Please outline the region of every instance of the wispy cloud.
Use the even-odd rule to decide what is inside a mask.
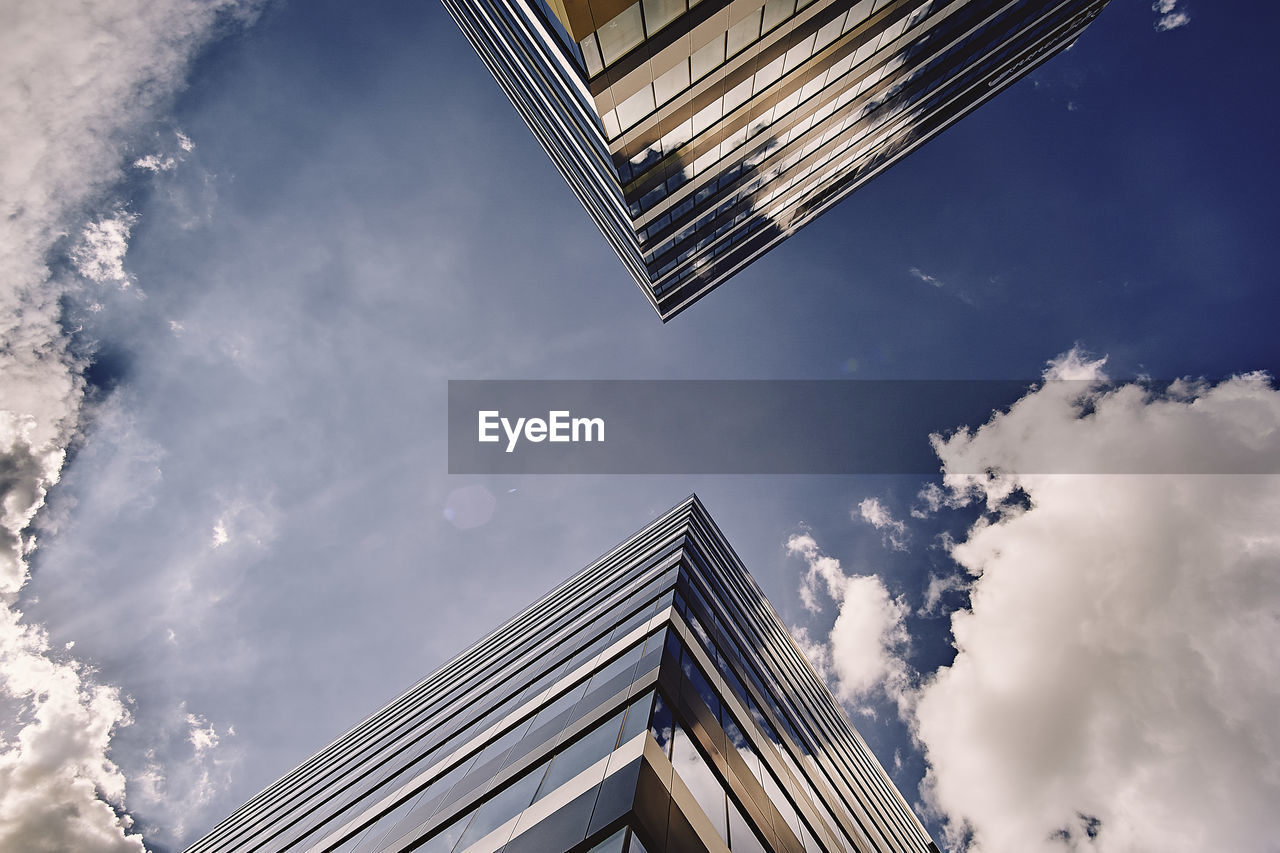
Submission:
[[[1184,6],[1180,4],[1178,0],[1156,0],[1152,6],[1152,10],[1156,12],[1158,16],[1154,26],[1157,31],[1167,31],[1184,26],[1190,22],[1190,17]]]
[[[931,275],[927,274],[915,267],[911,267],[908,272],[918,280],[931,285],[937,288],[941,288],[945,285],[941,280]]]
[[[64,654],[51,654],[45,631],[27,623],[11,604],[29,576],[28,557],[36,544],[28,529],[60,475],[68,443],[77,430],[85,384],[70,334],[60,325],[66,297],[86,287],[132,284],[123,264],[133,218],[109,200],[110,189],[120,178],[130,135],[181,84],[188,58],[224,15],[248,12],[250,3],[226,2],[115,0],[34,0],[9,4],[0,33],[0,272],[6,281],[0,299],[0,475],[0,591],[6,603],[0,614],[0,689],[15,702],[20,713],[0,743],[0,848],[28,850],[140,850],[143,844],[121,812],[126,784],[107,753],[113,731],[130,719],[115,689],[94,683],[90,672]],[[61,273],[46,265],[65,234],[78,236]]]
[[[878,498],[870,497],[864,499],[859,503],[856,512],[851,512],[851,517],[855,520],[860,519],[882,532],[885,546],[895,551],[906,551],[908,538],[905,522],[895,518]]]

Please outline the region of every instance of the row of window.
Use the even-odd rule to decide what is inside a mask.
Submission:
[[[823,135],[772,168],[737,187],[732,198],[719,206],[717,217],[732,206],[732,202],[756,194],[763,185],[773,180],[809,155],[821,145],[835,138],[873,111],[879,110],[878,121],[885,121],[925,95],[929,86],[908,87],[900,80],[892,89],[848,115],[839,124],[827,127]],[[920,48],[927,35],[919,38],[876,71],[809,116],[798,121],[779,140],[770,140],[770,144],[781,150],[905,63],[905,52]],[[948,68],[972,52],[953,46],[924,67],[914,71],[909,80],[939,77],[940,67]],[[641,209],[652,208],[665,194],[688,181],[687,173],[711,167],[710,163],[700,168],[687,169],[650,191],[636,206]],[[652,240],[693,207],[687,200],[677,208],[656,220],[640,233],[642,241]],[[777,184],[767,196],[758,196],[752,200],[757,211],[768,206],[774,199],[804,179],[823,164],[816,163],[783,184]],[[701,219],[697,226],[688,226],[670,237],[669,244],[652,248],[644,255],[648,264],[703,228]],[[744,130],[710,151],[697,162],[708,161],[740,146]],[[739,168],[698,191],[699,201],[718,187],[729,186],[738,176]],[[964,26],[976,12],[968,10],[947,22],[950,29]],[[873,149],[887,133],[879,133],[873,138],[861,140],[858,148],[864,153]],[[841,164],[851,163],[858,158],[847,154],[852,144],[851,140],[843,148],[828,155],[831,159],[844,153]],[[833,79],[847,70],[846,59],[831,69],[826,79]],[[663,275],[679,261],[673,260],[662,267],[658,275]],[[915,21],[927,4],[912,14]],[[778,106],[790,108],[789,103]]]
[[[675,772],[690,791],[726,845],[734,853],[767,853],[768,849],[709,765],[693,739],[659,698],[655,705],[654,718],[650,731],[672,764]]]
[[[415,799],[436,808],[443,808],[483,786],[497,773],[557,737],[568,727],[632,682],[638,664],[647,656],[655,661],[662,636],[660,632],[638,642],[514,726],[429,785],[441,794],[438,800]],[[526,691],[515,693],[525,698],[513,705],[504,703],[467,728],[461,737],[456,736],[405,766],[352,804],[367,808],[420,775],[472,737],[495,723],[520,704],[536,696],[558,676],[572,669],[558,667],[545,674]],[[599,641],[575,656],[587,660],[600,653]],[[619,626],[623,636],[635,628],[633,617]],[[331,819],[354,809],[334,808]],[[670,606],[668,597],[661,606]]]
[[[719,237],[726,229],[723,224],[712,233],[705,230],[709,224],[743,202],[750,202],[750,208],[737,214],[729,225],[735,225],[750,217],[766,219],[771,217],[767,210],[774,200],[798,184],[807,180],[813,172],[824,167],[832,159],[857,144],[860,151],[868,150],[876,141],[851,138],[841,149],[831,152],[822,160],[809,164],[803,171],[791,174],[785,182],[777,179],[824,145],[844,133],[879,105],[872,103],[852,112],[839,123],[829,126],[821,136],[814,137],[802,148],[794,150],[784,158],[771,162],[767,170],[755,170],[753,177],[734,186],[746,170],[741,163],[699,190],[698,194],[657,219],[641,232],[642,240],[656,238],[692,209],[695,201],[711,195],[722,188],[733,187],[733,192],[714,209],[665,239],[663,243],[646,252],[645,259],[649,262],[676,249],[692,236],[699,236],[697,244],[660,269],[659,276],[712,241],[706,237]],[[782,148],[799,138],[862,92],[864,87],[858,86],[841,95],[840,99],[824,106],[792,127],[777,146]],[[877,117],[881,122],[890,118],[901,107],[895,107]],[[865,86],[873,85],[874,81],[869,77]],[[769,185],[767,194],[760,191]]]
[[[1008,56],[1022,50],[1027,41],[1038,37],[1043,30],[1059,25],[1056,19],[1048,24],[1044,23],[1030,31],[1019,34],[1018,41],[987,57],[980,65],[967,69],[964,78],[950,79],[946,78],[952,67],[971,58],[971,51],[967,43],[956,45],[933,60],[928,65],[913,72],[907,80],[898,82],[894,87],[845,117],[840,123],[827,128],[823,136],[812,140],[803,148],[792,153],[785,159],[777,162],[765,173],[759,174],[749,182],[738,188],[730,201],[721,204],[717,216],[733,206],[730,202],[758,193],[761,186],[775,180],[829,141],[837,137],[869,114],[878,111],[877,121],[881,123],[874,134],[860,138],[847,139],[843,147],[828,153],[825,160],[810,164],[802,171],[791,176],[787,181],[776,183],[766,195],[755,195],[752,201],[756,209],[754,215],[758,217],[775,216],[775,214],[760,212],[771,206],[776,199],[796,185],[807,182],[810,175],[823,168],[829,175],[824,182],[842,177],[841,172],[864,158],[888,138],[903,129],[899,127],[888,127],[883,124],[929,94],[929,99],[918,107],[917,113],[927,114],[954,92],[967,86],[970,81],[987,73],[987,69],[999,64]],[[833,110],[845,106],[851,99],[877,83],[884,76],[903,64],[903,55],[899,54],[875,75],[864,79],[859,86],[843,93],[837,101],[823,107],[791,128],[777,143],[779,148],[784,148],[809,130],[813,126],[824,120]],[[701,219],[697,228],[689,227],[673,236],[669,247],[650,250],[646,255],[646,260],[652,263],[653,258],[677,246],[685,239],[702,229]],[[922,78],[946,79],[947,87],[931,90],[928,85],[911,87],[905,86],[907,82]],[[860,171],[869,170],[891,158],[892,152],[881,150],[859,167]],[[664,215],[641,234],[647,239],[667,226],[675,217],[670,220]],[[659,272],[659,276],[666,274],[678,262],[682,262],[693,252],[687,251],[678,258],[664,265]],[[1009,21],[1003,17],[997,22],[1003,30],[1009,28]],[[778,227],[793,227],[791,222],[777,221]],[[701,249],[708,240],[699,239],[696,249]],[[715,231],[715,236],[719,236],[726,229],[722,226]],[[740,222],[744,217],[740,214],[734,222]],[[948,25],[956,25],[957,21],[952,20]],[[914,48],[918,46],[918,41],[909,47]],[[717,246],[718,251],[729,247]],[[721,178],[720,185],[725,186],[725,181]],[[847,181],[840,181],[842,186],[847,185]],[[978,14],[972,11],[969,16],[960,17],[968,17]],[[698,193],[700,198],[706,188]],[[902,149],[900,145],[893,150]],[[790,207],[795,202],[788,202]],[[964,24],[963,19],[957,23]],[[1087,22],[1087,17],[1082,19]]]
[[[339,825],[344,817],[359,813],[445,757],[561,678],[599,654],[604,648],[650,618],[668,603],[651,598],[672,581],[659,575],[640,588],[627,591],[626,598],[603,609],[588,624],[569,627],[622,587],[634,573],[629,572],[609,584],[596,587],[591,596],[571,608],[553,607],[556,617],[511,645],[428,702],[419,686],[352,734],[360,734],[318,756],[303,768],[311,778],[290,778],[289,807],[273,804],[266,823],[280,823],[286,816],[305,807],[309,816],[269,841],[259,840],[262,850],[282,850],[324,828]],[[599,630],[597,639],[583,647],[574,647],[575,640]],[[254,830],[259,839],[272,837],[263,826]],[[516,619],[516,635],[531,614]],[[322,810],[306,804],[322,800],[326,804]],[[618,613],[631,613],[618,623]],[[635,571],[647,571],[644,562]]]
[[[579,44],[589,77],[593,78],[651,37],[655,35],[702,0],[684,0],[638,0],[584,39]],[[808,6],[813,0],[766,0],[763,4],[731,27],[727,34],[727,56],[731,58]],[[718,57],[706,46],[696,51],[692,69],[694,82],[707,74],[726,61],[726,40],[723,35],[719,40],[720,47]]]
[[[451,853],[464,850],[510,821],[528,808],[610,755],[617,746],[646,730],[654,695],[650,692],[588,731],[512,781],[477,805],[440,828],[423,845],[413,848],[421,853]],[[389,849],[424,825],[440,807],[440,803],[455,799],[439,792],[457,781],[455,774],[448,774],[430,785],[421,793],[339,848],[334,853],[372,853]],[[585,836],[590,817],[589,811],[581,825],[582,831],[578,837],[565,839],[564,849],[571,847]],[[606,768],[602,765],[590,784],[597,785],[603,780]]]
[[[772,686],[772,692],[761,690],[776,712],[783,710],[772,703],[775,697],[788,708],[776,717],[797,750],[797,757],[812,772],[814,780],[824,780],[835,798],[819,798],[821,803],[839,806],[844,815],[869,838],[880,836],[895,845],[907,840],[923,842],[927,836],[901,800],[882,769],[853,732],[847,720],[788,637],[784,626],[775,617],[746,620],[735,618],[732,632],[700,596],[696,583],[689,588],[697,595],[699,612],[710,614],[721,637],[731,637],[739,629],[747,642],[763,656],[766,678]],[[738,601],[752,602],[759,593],[732,573],[702,569],[697,576],[707,584],[711,594],[732,613]],[[809,781],[789,759],[786,744],[778,743],[778,752],[803,784]],[[749,661],[744,660],[745,672],[759,690],[762,686]],[[814,755],[811,737],[822,743],[822,759]],[[807,708],[811,719],[807,722],[791,706]],[[802,729],[798,732],[789,719],[793,712]],[[863,823],[861,809],[874,824],[873,828]],[[725,584],[735,584],[746,591],[730,590]]]
[[[822,850],[808,826],[793,803],[793,798],[803,799],[820,813],[830,808],[812,787],[791,758],[776,730],[720,654],[713,652],[708,653],[725,679],[726,686],[746,706],[756,727],[773,746],[773,752],[787,767],[790,778],[783,785],[747,738],[739,722],[720,697],[692,654],[685,648],[673,631],[667,640],[667,653],[680,663],[683,676],[717,719],[727,738],[796,836],[805,844],[806,851]],[[823,819],[828,823],[817,830],[831,840],[828,845],[841,850],[844,846],[836,838],[832,828],[837,825],[832,815],[824,814]],[[761,691],[774,713],[780,715],[781,711],[766,691]],[[704,652],[715,647],[708,638],[699,637]],[[786,718],[779,715],[778,720],[789,728]],[[792,784],[798,786],[798,790],[791,792]],[[764,687],[757,682],[757,689]]]
[[[756,10],[725,33],[717,37],[641,88],[602,117],[607,136],[612,139],[638,124],[655,111],[690,88],[761,37],[760,27],[767,27],[770,3]],[[757,70],[755,74],[736,85],[719,100],[720,106],[718,111],[709,106],[700,111],[693,121],[695,135],[751,98],[756,97],[779,79],[788,74],[862,23],[872,14],[872,0],[863,0],[842,16],[838,16]],[[910,19],[904,17],[864,45],[864,57],[882,45],[887,44],[924,16],[919,10]],[[667,153],[682,144],[678,129],[668,134],[661,142],[661,149]],[[920,8],[927,9],[929,1]]]
[[[841,94],[838,99],[829,102],[793,125],[782,136],[772,139],[749,155],[741,157],[741,161],[718,179],[710,181],[668,214],[664,214],[642,231],[642,239],[653,239],[672,222],[678,222],[687,211],[683,204],[699,203],[719,190],[726,189],[746,171],[756,170],[761,163],[803,135],[877,83],[896,66],[891,62]],[[787,168],[776,164],[766,171],[755,171],[753,178],[737,187],[732,195],[720,203],[720,210],[752,195]],[[709,149],[699,163],[705,160],[720,160],[739,156],[738,151],[748,140],[746,135],[749,130],[745,129]],[[670,192],[673,184],[678,187],[688,180],[679,174],[663,184],[659,184],[637,203],[636,208],[641,211],[650,209]],[[821,138],[822,143],[831,139],[875,108],[874,104],[847,116],[841,124],[828,127]],[[681,231],[672,241],[673,247],[689,235]],[[651,252],[654,257],[668,250],[656,247]],[[751,132],[763,130],[762,126],[752,125]],[[711,163],[701,167],[703,171],[711,168]],[[792,106],[784,102],[778,108]]]
[[[739,108],[848,30],[847,19],[834,21],[790,51],[774,60],[706,106],[694,116],[625,163],[629,176],[626,180],[635,180],[690,141]],[[849,72],[886,47],[904,31],[923,21],[935,0],[927,0],[909,15],[827,67],[817,69],[812,76],[794,85],[793,90],[770,105],[755,106],[752,118],[732,136],[712,148],[699,143],[699,155],[692,165],[692,173],[676,178],[681,183],[694,175],[703,174],[749,139],[759,135],[798,107],[828,90]],[[858,84],[864,89],[875,83],[876,79],[867,79]],[[886,72],[879,70],[870,75],[877,78]]]
[[[718,258],[750,237],[763,234],[760,229],[768,225],[773,233],[792,230],[810,218],[817,208],[809,203],[800,208],[800,197],[785,199],[780,197],[799,186],[801,195],[815,190],[846,188],[850,179],[883,162],[882,151],[868,161],[866,155],[900,127],[889,128],[882,123],[903,108],[899,104],[881,116],[874,134],[850,137],[843,145],[798,171],[792,172],[784,182],[777,179],[865,116],[875,106],[867,106],[786,157],[735,190],[729,200],[665,240],[663,246],[645,253],[651,266],[655,257],[665,254],[670,258],[657,267],[654,279],[660,279],[684,264],[677,275],[654,286],[654,294],[660,295],[701,270],[699,259]],[[699,191],[699,196],[720,186],[730,186],[738,177],[742,167],[735,167],[731,172]],[[743,209],[712,229],[710,223],[736,207]],[[650,229],[656,232],[667,226],[669,218],[665,214]],[[694,235],[699,238],[677,255],[674,250]],[[711,252],[703,252],[714,242]],[[826,173],[814,179],[819,170]],[[720,238],[731,231],[728,240]],[[771,184],[765,193],[760,188]]]

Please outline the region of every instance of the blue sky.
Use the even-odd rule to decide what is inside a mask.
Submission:
[[[5,538],[0,766],[0,839],[26,849],[178,849],[305,757],[688,493],[697,491],[788,624],[802,628],[868,741],[943,845],[978,850],[1133,849],[1135,825],[1169,848],[1270,849],[1279,826],[1265,803],[1278,789],[1277,666],[1250,651],[1271,648],[1280,606],[1276,476],[964,482],[960,477],[466,477],[447,474],[444,407],[447,379],[1038,379],[1052,361],[1059,376],[1205,378],[1208,384],[1159,399],[1096,398],[1112,418],[1088,420],[1044,390],[981,435],[940,447],[940,468],[976,457],[1011,466],[1036,439],[1079,442],[1085,453],[1194,454],[1209,466],[1253,459],[1272,472],[1279,434],[1273,383],[1228,381],[1252,370],[1278,375],[1275,206],[1280,128],[1267,99],[1280,77],[1268,43],[1278,13],[1260,4],[1114,1],[1073,47],[885,173],[671,323],[661,324],[443,8],[430,2],[218,4],[105,2],[79,17],[55,4],[21,5],[5,56],[6,198],[3,400],[5,529],[40,547]],[[1015,484],[1032,497],[1022,513],[1003,499]],[[66,802],[81,803],[80,818],[54,827]],[[859,636],[845,612],[884,629]],[[984,801],[967,795],[975,778],[993,793]],[[1205,795],[1199,774],[1227,780]],[[1009,673],[1004,693],[982,673]],[[1189,19],[1162,31],[1162,13]]]

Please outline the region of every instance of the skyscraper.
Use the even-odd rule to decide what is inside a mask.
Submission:
[[[867,180],[1073,42],[1109,0],[443,0],[450,11],[665,322]]]
[[[218,851],[489,851],[551,853],[556,851],[794,853],[821,851],[937,851],[924,829],[800,652],[697,498],[689,497],[250,801],[190,849],[194,853]]]

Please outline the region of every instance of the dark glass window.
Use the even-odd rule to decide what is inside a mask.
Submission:
[[[649,691],[633,701],[628,709],[618,743],[622,744],[627,742],[647,728],[655,695],[654,691]]]
[[[682,727],[677,726],[673,736],[672,763],[678,776],[690,790],[726,845],[729,841],[726,807],[726,795],[723,786],[706,762],[693,740]]]
[[[472,815],[469,813],[462,816],[440,831],[424,844],[416,849],[417,853],[450,853],[456,845]]]
[[[672,713],[660,694],[656,696],[649,728],[651,734],[665,754],[670,758],[670,747],[674,725]]]
[[[537,792],[536,799],[540,799],[609,754],[615,747],[625,711],[621,711],[557,753]]]
[[[587,853],[623,853],[625,845],[628,828],[624,826],[608,837],[591,848]]]
[[[523,811],[531,802],[546,769],[544,763],[522,777],[483,803],[475,812],[472,820],[458,842],[457,849],[463,849],[483,837]]]
[[[729,845],[733,853],[767,853],[767,849],[758,837],[738,807],[730,800],[728,804],[729,830],[730,834]]]

